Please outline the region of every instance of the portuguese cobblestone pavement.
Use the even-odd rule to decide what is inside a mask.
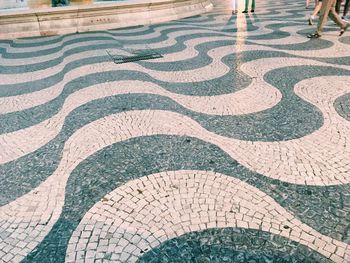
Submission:
[[[329,22],[321,39],[309,40],[305,36],[315,29],[306,22],[308,14],[304,1],[273,0],[258,0],[256,13],[231,15],[229,1],[214,1],[214,9],[207,14],[161,24],[72,35],[0,41],[0,262],[308,262],[350,262],[350,32],[338,38],[338,28]],[[130,54],[131,51],[161,53],[161,58],[117,64],[112,61],[112,56]]]

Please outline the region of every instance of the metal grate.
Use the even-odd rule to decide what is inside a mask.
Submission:
[[[128,51],[129,54],[121,55],[117,54],[113,54],[113,53],[107,50],[106,51],[113,61],[114,63],[119,64],[131,62],[146,60],[153,59],[161,58],[164,57],[160,54],[156,52],[149,50],[138,50]]]

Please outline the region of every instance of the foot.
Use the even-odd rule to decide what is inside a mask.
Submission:
[[[308,20],[308,24],[311,25],[313,25],[313,19],[310,17]]]
[[[307,35],[307,38],[311,38],[309,39],[315,38],[319,38],[322,36],[317,33],[314,33],[312,34]]]
[[[236,15],[237,13],[238,12],[233,10],[232,13],[232,15]]]
[[[348,28],[350,24],[348,22],[345,27],[340,30],[339,36],[342,36]]]
[[[242,11],[242,13],[249,13],[247,12],[249,11],[246,10]]]
[[[254,13],[254,9],[253,10],[252,8],[251,13]]]

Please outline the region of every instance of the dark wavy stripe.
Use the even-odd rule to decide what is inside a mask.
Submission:
[[[333,262],[320,254],[305,246],[276,235],[257,230],[228,228],[217,229],[209,229],[188,233],[165,242],[140,257],[137,263],[157,263],[170,262],[174,263],[193,262],[229,262],[233,263],[242,262],[269,263],[273,262],[288,263],[298,263]]]
[[[192,70],[205,67],[211,64],[213,60],[208,54],[208,52],[214,49],[227,46],[234,46],[237,42],[233,40],[211,40],[209,37],[205,42],[197,45],[194,49],[198,51],[196,57],[183,60],[179,61],[164,62],[160,61],[154,62],[151,60],[139,61],[138,63],[145,67],[145,68],[164,72],[168,72],[183,71]],[[235,72],[230,71],[230,74],[237,74],[242,75],[242,72],[235,70]],[[227,63],[227,60],[225,64],[231,68],[237,68],[231,63]],[[157,49],[156,51],[162,54],[167,49]],[[184,40],[182,39],[178,39],[183,43],[189,39]],[[188,85],[193,85],[193,83],[188,83]],[[238,56],[233,54],[236,58]],[[220,93],[220,91],[217,92]]]
[[[350,64],[350,56],[342,56],[344,57],[330,58],[312,58],[315,60],[322,62],[324,62],[337,65],[345,65],[349,66]]]
[[[28,47],[34,47],[44,45],[51,44],[59,42],[59,40],[68,36],[73,35],[72,34],[68,35],[57,37],[56,36],[54,37],[48,36],[50,37],[33,37],[21,38],[25,40],[25,42],[21,42],[20,40],[22,39],[19,39],[19,43],[17,39],[13,40],[1,40],[0,44],[1,43],[5,43],[9,45],[9,47],[17,48]],[[30,42],[31,39],[35,40],[39,39],[42,41],[36,41]]]
[[[0,85],[0,96],[4,97],[11,96],[19,95],[27,93],[33,92],[47,88],[52,86],[62,80],[65,74],[74,69],[82,66],[92,64],[105,62],[109,61],[112,63],[108,55],[98,57],[90,58],[85,58],[68,63],[64,67],[61,72],[55,74],[35,81],[25,83],[25,87],[23,83],[6,85]],[[182,43],[188,39],[192,39],[193,35],[185,35],[187,36],[178,37],[177,39],[178,43],[177,43],[171,47],[155,49],[152,50],[158,53],[164,54],[162,51],[169,53],[182,51],[186,49],[186,46]],[[106,45],[100,45],[94,47],[97,49],[103,49],[114,48],[113,44],[108,44]],[[196,37],[214,36],[211,34],[196,34]],[[85,47],[79,49],[81,53],[84,49],[89,51],[90,47]],[[57,61],[56,61],[51,62],[56,65]],[[202,65],[195,65],[199,68]]]
[[[52,48],[45,49],[43,45],[43,49],[35,51],[19,52],[9,53],[7,52],[3,54],[2,55],[3,58],[12,59],[30,58],[34,58],[40,56],[44,56],[59,52],[65,47],[71,45],[78,43],[85,42],[100,40],[102,41],[105,40],[115,40],[110,37],[106,36],[100,36],[88,37],[84,38],[77,38],[66,41],[62,43],[62,44]],[[6,68],[8,66],[6,66],[2,68]],[[116,44],[118,43],[116,40]]]
[[[277,24],[265,25],[264,27],[268,29],[273,30],[273,32],[269,33],[262,34],[256,35],[247,35],[247,40],[263,40],[280,39],[291,36],[289,32],[282,31],[281,29],[287,26],[291,26],[291,23],[282,22]],[[256,15],[252,15],[252,17],[256,20],[252,22],[252,18],[248,17],[247,16],[247,21],[252,24],[256,23],[261,22],[260,17]],[[294,23],[292,25],[301,25],[304,23]]]
[[[100,40],[114,40],[119,47],[119,41],[114,39],[113,37],[119,37],[124,35],[110,31],[104,31],[102,32],[87,32],[82,35],[87,37],[81,37],[82,34],[69,35],[62,37],[58,43],[60,44],[55,47],[46,49],[44,44],[40,45],[42,49],[35,51],[20,52],[20,47],[17,52],[6,52],[1,55],[5,58],[28,58],[40,56],[48,55],[59,52],[65,47],[73,44],[78,43],[89,41]],[[136,39],[126,40],[121,39],[119,40],[129,44],[136,44],[140,41],[143,42],[143,39],[137,39],[141,36],[145,36],[154,32],[154,29],[158,27],[162,28],[167,26],[171,26],[178,25],[177,23],[169,23],[167,24],[161,24],[157,26],[152,26],[145,31],[138,32],[131,34]],[[161,37],[166,39],[168,34],[172,32],[187,30],[191,30],[200,29],[197,27],[192,27],[184,28],[179,26],[179,28],[165,28],[161,30]],[[73,36],[77,38],[67,40],[63,40],[68,36]],[[153,41],[158,42],[158,37],[147,40],[152,42],[152,39],[157,39]],[[100,33],[102,36],[96,36],[95,33]]]
[[[265,40],[276,39],[280,39],[291,36],[290,35],[290,33],[286,32],[280,30],[280,28],[276,26],[277,27],[270,27],[266,26],[266,28],[274,30],[272,31],[274,32],[263,34],[261,34],[253,36],[247,36],[247,40]]]
[[[40,262],[55,259],[55,262],[63,262],[67,245],[71,235],[87,211],[104,196],[126,182],[147,175],[164,171],[186,169],[214,171],[238,178],[258,188],[269,195],[304,222],[322,233],[341,240],[348,238],[347,228],[350,224],[350,202],[344,197],[350,194],[350,185],[332,186],[327,187],[305,186],[294,185],[267,178],[251,171],[242,166],[217,147],[194,138],[171,136],[152,136],[136,138],[112,145],[101,150],[80,163],[72,173],[67,184],[65,198],[65,204],[60,218],[40,245],[28,256],[24,262]]]
[[[93,33],[98,33],[107,34],[108,36],[108,31],[88,31],[90,32],[85,32],[66,34],[67,35],[58,36],[50,37],[52,36],[44,37],[46,36],[24,38],[25,42],[19,42],[16,40],[7,40],[6,43],[8,43],[10,47],[15,48],[39,47],[52,44],[63,43],[65,42],[67,38],[71,38],[73,36],[80,36],[84,35],[88,36],[92,34]],[[126,29],[116,29],[112,31],[119,31],[124,30]],[[32,42],[31,42],[27,40],[32,40],[31,39],[36,40]],[[118,34],[123,34],[122,32],[118,32]],[[131,29],[135,27],[133,27],[128,28]],[[42,41],[37,41],[37,40],[41,40]],[[139,26],[142,27],[144,26]]]
[[[191,95],[213,95],[229,93],[245,88],[250,82],[247,76],[240,71],[235,70],[240,66],[242,61],[235,54],[233,59],[229,56],[222,60],[227,66],[231,67],[231,71],[227,74],[223,76],[209,81],[194,83],[171,83],[158,81],[143,73],[130,71],[113,71],[114,75],[106,73],[93,74],[78,78],[66,84],[64,90],[60,96],[49,102],[26,110],[0,115],[0,122],[8,124],[0,126],[0,133],[5,133],[25,128],[31,126],[51,117],[60,110],[67,96],[78,90],[94,84],[107,82],[113,80],[141,80],[153,82],[164,87],[166,89],[173,92]],[[225,44],[233,44],[233,42],[227,41],[217,41],[199,45],[197,49],[200,53],[197,57],[177,63],[168,62],[168,63],[139,62],[146,67],[155,70],[181,70],[199,68],[209,64],[212,60],[207,54],[208,49],[219,47]],[[57,74],[43,81],[34,82],[41,88],[45,88],[53,85],[63,79],[64,74],[77,67],[88,64],[109,61],[108,56],[98,57],[92,59],[85,59],[69,63],[61,74]],[[179,40],[182,42],[186,41],[187,36]],[[186,46],[176,45],[182,49]],[[216,82],[221,83],[218,89]],[[32,88],[31,84],[27,89]]]
[[[135,40],[122,41],[113,43],[95,45],[91,45],[82,47],[77,47],[66,51],[58,58],[38,63],[22,65],[14,66],[1,66],[1,72],[5,74],[15,74],[27,72],[34,72],[32,71],[47,69],[63,62],[63,59],[72,54],[76,54],[81,52],[93,50],[101,50],[101,54],[105,53],[104,49],[114,48],[118,48],[123,49],[124,47],[128,50],[128,45],[135,44]],[[201,37],[207,37],[224,36],[219,32],[215,33],[203,33],[189,34],[184,36],[180,36],[175,38],[175,44],[171,46],[157,49],[152,49],[153,51],[158,52],[162,54],[167,54],[176,52],[181,51],[186,49],[186,47],[183,43],[184,41]],[[22,91],[23,87],[23,83],[19,83],[21,84],[0,85],[0,96],[13,96],[14,90],[16,91],[20,86]],[[148,45],[151,42],[155,41],[155,43],[167,40],[168,38],[168,33],[179,31],[182,29],[170,29],[169,31],[166,36],[156,37],[157,40],[152,39],[138,40],[146,42],[142,44]],[[5,94],[6,89],[8,92],[13,91],[10,95]],[[76,62],[80,60],[74,61]]]
[[[4,74],[16,74],[46,69],[62,63],[64,58],[73,54],[86,51],[100,49],[103,53],[103,49],[117,47],[121,48],[124,44],[126,46],[131,44],[135,44],[135,40],[129,40],[125,41],[121,41],[114,44],[108,44],[92,45],[83,47],[79,47],[66,51],[58,58],[38,63],[15,66],[0,66],[0,72]],[[186,49],[182,42],[191,39],[208,36],[206,37],[223,36],[219,32],[229,32],[236,31],[236,29],[225,29],[221,30],[216,33],[204,33],[200,34],[188,35],[175,38],[177,42],[175,46],[156,49],[153,50],[164,54],[176,52],[177,51]],[[306,43],[286,45],[262,45],[280,49],[286,50],[295,49],[305,50],[314,49],[320,49],[329,47],[331,42],[323,40],[316,43],[310,41]],[[257,40],[262,39],[278,39],[289,36],[289,34],[278,29],[285,24],[275,26],[274,28],[272,25],[270,29],[275,30],[274,32],[257,36],[251,36],[247,39]],[[19,95],[13,92],[17,90],[16,86],[23,86],[22,82],[21,84],[5,85],[0,86],[0,96],[8,96]],[[167,32],[163,32],[162,36],[146,40],[138,40],[147,45],[154,42],[158,42],[166,40],[169,33],[181,30],[181,28],[177,29],[166,29]],[[64,47],[82,40],[80,39],[75,39],[66,42],[60,46],[51,49],[52,51],[59,52]],[[85,41],[92,40],[111,40],[112,38],[102,36],[97,38],[86,38]],[[11,53],[6,55],[11,56],[23,55],[23,53]],[[256,26],[250,26],[252,30],[256,30]],[[7,90],[7,94],[3,90]],[[33,86],[36,86],[35,82]],[[44,51],[48,52],[49,50]]]
[[[211,124],[205,126],[209,129],[216,127],[215,131],[226,136],[249,140],[283,140],[303,136],[313,131],[322,125],[322,117],[318,110],[295,95],[292,89],[295,84],[305,78],[318,76],[322,76],[326,71],[328,75],[334,75],[349,74],[349,71],[332,68],[314,67],[309,66],[305,67],[295,67],[275,70],[267,74],[266,81],[280,89],[284,97],[280,103],[272,109],[269,109],[263,112],[250,114],[245,116],[226,116],[222,117],[201,115],[203,116],[198,118],[194,114],[189,114],[200,122],[208,122],[204,120],[210,120]],[[196,90],[191,86],[184,84],[177,84],[165,83],[153,80],[148,76],[140,72],[120,71],[116,72],[112,71],[81,77],[69,83],[61,96],[46,104],[20,112],[16,112],[1,116],[1,122],[9,124],[2,126],[2,132],[8,132],[33,125],[51,117],[60,110],[66,97],[75,91],[83,88],[87,86],[108,81],[129,80],[136,80],[151,81],[171,91],[181,90],[184,94],[186,88],[190,88],[190,95],[204,95],[200,91],[211,92],[218,92],[217,87],[228,88],[227,92],[232,92],[232,83],[237,83],[237,89],[245,87],[251,82],[244,75],[240,75],[227,74],[221,78],[196,84]],[[257,50],[252,56],[242,57],[241,63],[248,61],[254,60],[255,55],[263,55]],[[309,125],[306,133],[304,125],[306,120],[313,120],[314,125]],[[246,124],[245,136],[240,135],[242,128],[241,123]],[[283,74],[290,75],[291,79],[280,79]],[[282,118],[288,112],[287,116],[291,116],[288,121]],[[258,137],[253,133],[262,131]],[[227,93],[225,90],[220,90],[221,94]],[[267,57],[272,53],[266,52]],[[231,61],[230,56],[225,59]],[[204,89],[197,89],[202,86]],[[236,79],[231,77],[236,75]],[[223,126],[223,122],[228,124]],[[289,100],[294,101],[291,104]],[[185,109],[182,113],[186,113]]]
[[[0,85],[0,96],[3,97],[14,96],[29,93],[48,88],[56,84],[61,81],[66,73],[76,68],[86,65],[100,63],[108,61],[111,61],[110,57],[106,54],[106,55],[98,57],[89,58],[85,58],[75,61],[69,63],[65,65],[62,71],[57,73],[53,75],[48,76],[41,79],[29,82],[23,83],[14,84],[6,85]],[[100,45],[100,48],[111,48],[114,46],[110,44],[108,45]]]
[[[278,45],[272,44],[262,44],[260,45],[271,47],[280,50],[301,50],[305,51],[318,50],[324,49],[334,46],[333,42],[323,39],[318,39],[321,41],[315,41],[309,40],[305,42],[301,43],[291,44],[282,44]],[[306,37],[307,34],[310,33],[310,30],[300,30],[296,32]]]
[[[0,66],[1,74],[18,74],[32,72],[40,70],[43,70],[58,66],[59,64],[63,63],[65,58],[72,55],[88,51],[99,50],[102,56],[107,54],[105,49],[110,48],[118,48],[118,43],[110,43],[106,44],[97,44],[78,47],[73,48],[65,51],[58,57],[53,59],[47,60],[43,62],[29,64],[12,66],[8,65],[9,66]],[[9,85],[0,85],[0,90],[6,90],[6,86],[11,86]],[[23,85],[23,83],[19,84],[10,84],[13,86]],[[89,39],[92,41],[98,39]],[[85,58],[80,58],[81,60]],[[74,61],[79,61],[78,59]]]
[[[350,36],[344,36],[342,37],[341,37],[337,40],[340,42],[344,44],[350,45]]]
[[[350,93],[348,93],[336,99],[334,103],[335,110],[336,110],[338,114],[348,121],[350,121]]]
[[[0,187],[3,197],[1,198],[3,204],[15,199],[30,190],[52,173],[52,169],[49,164],[54,163],[59,159],[64,142],[78,129],[95,120],[110,114],[128,110],[156,109],[177,112],[188,116],[197,121],[205,128],[216,133],[235,138],[249,140],[277,141],[298,138],[310,133],[319,128],[323,122],[322,114],[317,109],[294,94],[293,88],[296,83],[308,77],[323,76],[326,72],[330,75],[350,73],[331,68],[317,67],[289,67],[275,70],[265,76],[266,80],[280,89],[283,95],[281,102],[271,109],[258,113],[240,116],[211,116],[190,111],[169,99],[161,96],[140,94],[115,96],[90,102],[76,109],[66,118],[64,127],[58,136],[48,144],[34,152],[2,166],[0,171],[2,183]],[[78,79],[72,86],[98,83],[102,80],[109,79],[110,81],[123,79],[122,73],[117,75],[113,72],[107,72],[102,74],[89,76],[90,78],[83,81]],[[34,182],[26,187],[17,184],[23,175]],[[142,75],[134,73],[133,77],[142,79]],[[53,157],[44,157],[49,151]],[[46,114],[49,107],[40,111]],[[129,78],[129,73],[125,72],[125,78]],[[289,75],[290,79],[280,77]],[[103,109],[99,106],[103,104]],[[43,175],[38,177],[38,173]]]
[[[244,140],[255,140],[268,141],[285,140],[299,138],[314,131],[322,125],[323,119],[319,110],[294,94],[293,89],[294,85],[304,79],[321,76],[349,75],[350,71],[330,67],[298,66],[274,70],[266,74],[265,80],[282,92],[283,98],[275,107],[261,112],[240,116],[208,116],[204,114],[193,113],[184,109],[179,112],[190,116],[201,123],[205,127],[219,134]],[[7,132],[33,125],[50,117],[59,111],[66,97],[75,91],[87,86],[108,81],[131,80],[151,81],[170,91],[199,96],[204,95],[225,94],[246,87],[251,81],[243,74],[230,72],[221,78],[189,85],[188,83],[166,83],[155,80],[140,72],[122,71],[111,71],[82,77],[70,82],[61,96],[46,104],[17,113],[13,113],[2,116],[1,121],[12,125],[3,125],[3,132]],[[252,51],[240,54],[238,59],[232,59],[231,55],[224,58],[223,62],[228,64],[233,62],[237,63],[232,70],[245,62],[253,60],[257,57],[276,57],[277,53],[271,52]],[[279,53],[280,57],[285,54]]]
[[[45,62],[32,64],[28,65],[18,66],[12,66],[0,67],[1,72],[7,74],[15,74],[39,70],[51,67],[58,64],[63,60],[63,58],[73,53],[75,54],[83,51],[95,49],[97,48],[94,46],[90,46],[82,49],[78,48],[64,52],[60,58]],[[58,52],[62,50],[62,48],[81,41],[104,40],[115,40],[111,37],[105,36],[96,37],[96,36],[90,38],[87,34],[87,37],[82,39],[75,39],[69,40],[56,47],[50,49],[42,50],[34,52],[14,53],[7,53],[2,56],[9,58],[22,58],[30,56],[30,57],[44,54],[46,55]],[[144,40],[143,39],[137,40],[137,43],[147,44],[160,42],[165,40],[168,38],[168,34],[174,32],[178,31],[198,29],[197,27],[190,27],[186,29],[179,27],[178,29],[174,28],[170,29],[165,29],[161,31],[161,36],[155,38]],[[248,39],[263,39],[280,38],[288,36],[289,34],[285,32],[280,31],[277,27],[270,26],[275,32],[259,36],[252,36]],[[127,40],[125,41],[121,40],[120,42],[116,41],[116,46],[136,44],[135,40]],[[257,29],[257,27],[251,24],[248,17],[248,31],[253,31]],[[216,32],[235,32],[238,30],[236,28],[227,29],[218,31]],[[284,45],[282,45],[283,49],[290,49]],[[214,33],[211,33],[211,37],[215,35]],[[143,35],[142,31],[138,36]],[[277,48],[281,48],[281,45],[278,45]],[[154,31],[152,27],[149,31]],[[174,23],[168,25],[174,25]],[[324,45],[321,47],[324,48]]]

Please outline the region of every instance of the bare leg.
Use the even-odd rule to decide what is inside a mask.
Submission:
[[[327,21],[329,12],[330,12],[331,7],[335,5],[335,1],[337,0],[324,0],[322,1],[322,5],[321,7],[319,20],[316,32],[318,35],[322,35],[323,28]]]
[[[308,21],[310,26],[311,25],[313,24],[313,20],[314,20],[316,16],[319,12],[321,8],[322,4],[322,2],[318,2],[313,12],[309,18]]]
[[[346,22],[342,20],[338,13],[336,12],[334,4],[330,10],[329,15],[329,16],[341,29],[345,27],[347,24]]]
[[[316,5],[314,10],[312,14],[311,15],[312,18],[316,17],[317,15],[320,11],[321,10],[322,2],[318,2],[317,5]]]
[[[345,31],[348,25],[345,21],[344,22],[336,12],[335,9],[336,0],[323,0],[321,9],[320,14],[320,18],[316,32],[319,35],[321,35],[328,16],[344,31]]]

